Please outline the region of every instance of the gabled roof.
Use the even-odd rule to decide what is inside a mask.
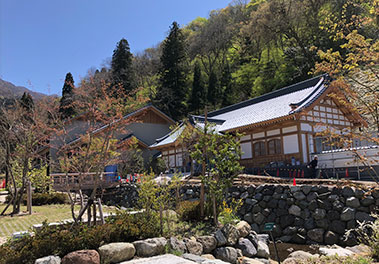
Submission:
[[[146,110],[152,110],[167,121],[172,124],[175,124],[175,121],[151,104],[148,104],[138,109],[127,114],[120,119],[115,121],[111,124],[107,124],[99,127],[91,132],[93,134],[97,134],[103,131],[109,127],[111,125],[117,124],[118,123],[123,120],[126,120],[144,112]],[[81,140],[80,136],[78,137],[73,139],[69,142],[66,144],[70,145],[74,144],[80,141]],[[147,146],[148,146],[146,143],[137,138],[140,142]]]
[[[208,117],[225,121],[220,128],[220,131],[224,132],[240,128],[245,126],[279,118],[289,116],[301,111],[313,102],[326,90],[328,80],[327,75],[322,75],[266,94],[261,96],[238,103],[212,112],[208,114]]]
[[[179,137],[187,126],[183,121],[179,126],[168,134],[161,138],[158,138],[154,144],[150,145],[150,148],[154,148],[164,146],[173,144]]]

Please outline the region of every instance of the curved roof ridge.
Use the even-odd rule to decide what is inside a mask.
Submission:
[[[277,97],[288,94],[308,88],[316,85],[323,77],[324,80],[327,74],[324,74],[317,76],[307,80],[293,84],[277,90],[264,94],[260,96],[243,101],[208,113],[209,117],[215,116],[235,110],[244,107],[260,102],[268,100]]]

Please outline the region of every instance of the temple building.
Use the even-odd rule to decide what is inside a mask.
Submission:
[[[211,112],[207,114],[207,122],[213,124],[217,133],[233,133],[238,132],[244,134],[240,139],[242,154],[240,162],[246,169],[273,166],[304,165],[311,160],[312,154],[341,147],[349,147],[330,144],[322,137],[316,134],[328,128],[335,132],[343,134],[352,129],[366,124],[362,117],[352,110],[346,102],[341,102],[340,98],[336,99],[333,94],[341,93],[329,86],[330,78],[326,75],[322,75],[239,103]],[[168,168],[173,170],[188,171],[191,162],[185,146],[181,143],[180,136],[188,125],[202,129],[204,122],[205,116],[190,116],[188,121],[184,122],[176,129],[165,136],[156,140],[154,144],[150,145],[150,149],[160,150]]]

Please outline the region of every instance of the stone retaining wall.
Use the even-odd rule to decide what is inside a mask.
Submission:
[[[339,244],[345,246],[355,245],[357,241],[353,234],[347,237],[344,235],[346,231],[357,226],[358,222],[375,220],[370,214],[376,212],[379,206],[379,189],[370,190],[355,189],[350,187],[310,186],[308,185],[298,186],[268,185],[252,186],[245,187],[233,187],[229,190],[228,199],[243,199],[243,205],[239,211],[239,216],[250,224],[255,231],[259,233],[263,231],[265,223],[270,222],[276,223],[273,232],[274,237],[284,242],[291,242],[301,244],[310,244],[314,243],[325,244]]]
[[[301,244],[317,243],[322,244],[337,244],[345,246],[355,245],[357,242],[353,234],[348,237],[344,236],[346,231],[357,226],[359,221],[373,221],[371,213],[375,213],[379,207],[379,189],[366,190],[349,187],[315,186],[308,185],[294,186],[268,184],[256,186],[234,186],[228,190],[227,199],[242,199],[243,204],[239,211],[239,217],[251,224],[252,229],[258,233],[263,232],[264,224],[268,222],[276,223],[273,232],[274,237],[284,242],[291,242]],[[136,185],[120,189],[118,194],[110,196],[113,202],[126,207],[135,206],[138,199]],[[182,199],[187,200],[199,199],[200,186],[185,185],[181,188],[180,192]]]

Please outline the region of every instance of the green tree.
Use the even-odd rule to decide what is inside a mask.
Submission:
[[[20,100],[20,102],[21,106],[25,108],[25,109],[29,111],[33,109],[34,107],[34,103],[33,99],[29,93],[25,92],[24,92]]]
[[[186,113],[187,108],[186,103],[186,98],[188,94],[187,74],[188,72],[187,59],[187,55],[184,35],[176,22],[173,22],[168,36],[163,43],[161,59],[160,77],[156,95],[154,102],[162,111],[168,114],[175,119],[181,119]]]
[[[195,63],[194,70],[193,80],[191,98],[190,96],[189,104],[190,110],[195,113],[199,113],[199,110],[201,110],[203,105],[206,100],[206,91],[202,77],[202,74],[200,64],[197,60]]]
[[[132,64],[133,56],[130,50],[129,44],[127,40],[123,38],[118,42],[116,47],[113,53],[111,64],[111,69],[113,82],[114,86],[121,86],[125,93],[129,93],[135,89],[135,76]],[[112,89],[116,89],[115,87]]]
[[[208,88],[207,93],[207,100],[208,104],[213,105],[214,108],[216,108],[218,101],[220,93],[219,92],[219,84],[217,74],[213,71],[212,71],[209,76]]]
[[[62,96],[60,102],[59,112],[61,113],[61,117],[64,119],[71,117],[75,114],[74,101],[74,80],[72,75],[70,72],[66,74],[65,81],[62,90]]]
[[[207,200],[212,203],[214,224],[218,226],[218,218],[219,208],[225,196],[228,187],[232,185],[233,180],[242,170],[239,160],[241,155],[240,143],[238,139],[241,135],[219,134],[209,125],[205,125],[205,129],[199,132],[198,142],[195,144],[194,149],[191,153],[191,156],[197,163],[205,165],[205,173],[200,177],[203,184],[208,187],[209,196],[212,200]]]

